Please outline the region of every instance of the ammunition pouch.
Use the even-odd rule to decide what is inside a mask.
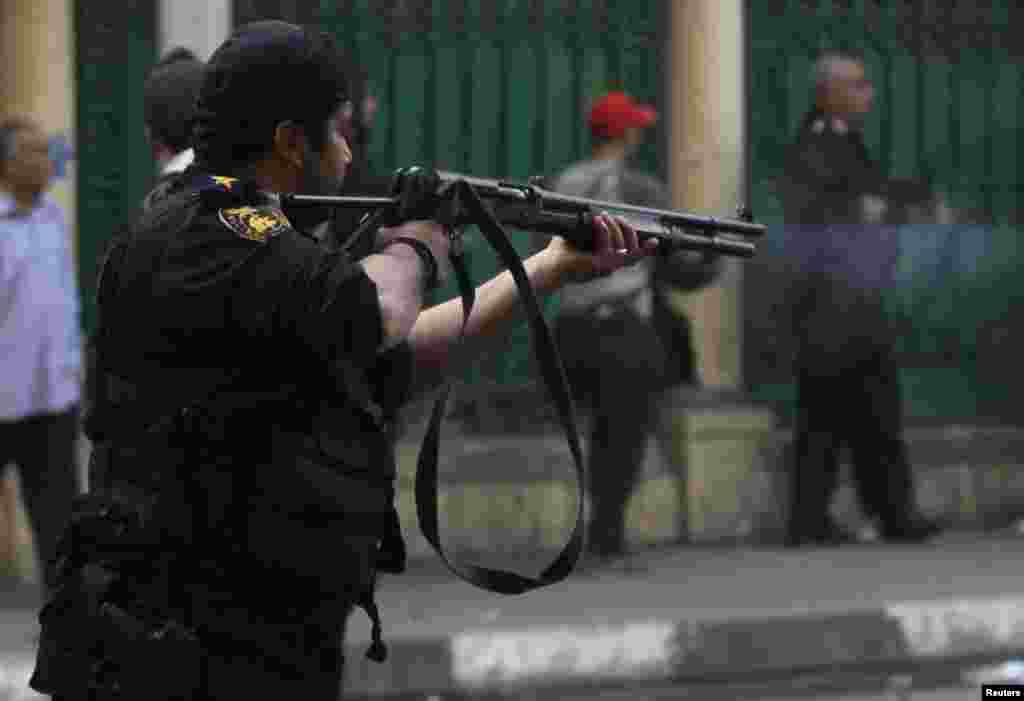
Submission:
[[[155,547],[155,530],[136,506],[107,496],[85,495],[76,499],[70,524],[59,543],[54,587],[40,614],[41,633],[36,664],[29,686],[42,693],[73,698],[98,696],[105,699],[151,699],[155,701],[182,701],[193,698],[202,686],[204,652],[196,636],[175,614],[168,574],[174,555]]]

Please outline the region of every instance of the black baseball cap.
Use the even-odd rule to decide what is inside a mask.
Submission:
[[[274,20],[249,23],[238,28],[213,54],[207,63],[199,96],[194,136],[198,162],[237,162],[257,155],[268,148],[275,127],[281,122],[290,121],[315,127],[321,124],[350,97],[345,58],[329,35],[317,29]]]

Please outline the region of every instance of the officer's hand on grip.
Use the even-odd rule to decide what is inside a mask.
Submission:
[[[625,220],[603,213],[594,217],[595,244],[593,253],[582,251],[562,237],[554,236],[543,253],[549,260],[560,283],[580,283],[611,274],[616,270],[635,263],[657,251],[658,242],[655,238],[640,242],[636,232]]]
[[[440,186],[440,178],[436,171],[415,166],[399,169],[393,176],[391,185],[392,195],[398,199],[398,207],[396,213],[399,221],[427,220],[433,218],[436,213],[438,205],[438,193]]]

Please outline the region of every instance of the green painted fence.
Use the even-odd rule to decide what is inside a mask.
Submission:
[[[92,2],[76,0],[73,15],[75,44],[77,196],[78,258],[85,330],[91,331],[95,324],[95,283],[101,255],[109,238],[137,206],[154,176],[154,164],[145,140],[143,121],[142,88],[145,77],[156,56],[156,6],[153,0],[119,0],[115,2]]]
[[[589,152],[589,140],[584,121],[588,100],[609,87],[620,86],[659,107],[663,104],[664,3],[656,0],[432,0],[367,0],[352,2],[281,0],[237,0],[233,9],[236,23],[272,18],[315,23],[334,33],[367,67],[380,108],[369,154],[378,172],[418,163],[485,176],[520,179],[537,174],[552,174]],[[139,200],[154,170],[142,136],[141,89],[145,73],[156,58],[154,1],[122,3],[76,3],[78,72],[79,196],[81,235],[81,267],[87,329],[94,325],[93,295],[97,256],[115,227]],[[509,345],[468,372],[465,379],[516,385],[534,378],[525,323],[517,328]],[[480,283],[500,269],[492,253],[471,231],[467,232],[474,279]],[[664,128],[660,125],[638,155],[639,166],[665,177]],[[518,232],[519,250],[529,251],[528,237]],[[456,294],[453,284],[439,298]]]
[[[488,3],[469,0],[364,1],[322,2],[316,20],[356,53],[371,75],[371,88],[380,103],[369,154],[377,170],[384,173],[406,165],[421,164],[483,176],[523,180],[532,175],[551,175],[590,152],[585,116],[591,98],[616,85],[657,106],[664,104],[664,3],[653,0],[496,0]],[[481,361],[463,377],[469,381],[521,386],[535,377],[526,324],[521,324],[501,351]],[[493,253],[480,237],[468,230],[467,247],[473,279],[480,283],[501,269]],[[659,128],[638,155],[639,166],[662,175],[666,172],[663,128]],[[524,254],[530,251],[529,237],[517,231],[517,248]],[[438,298],[455,296],[454,282]]]
[[[772,228],[761,257],[748,267],[745,374],[755,395],[778,401],[784,416],[791,414],[793,393],[785,335],[777,328],[773,295],[785,235],[780,204],[772,185],[781,174],[784,151],[811,99],[810,69],[817,51],[828,46],[861,50],[876,88],[876,106],[865,128],[868,145],[890,176],[926,180],[971,224],[907,227],[901,233],[900,276],[887,301],[902,331],[899,347],[907,414],[910,420],[1019,420],[1013,397],[1019,385],[1016,359],[1024,352],[1022,267],[1020,205],[1023,146],[1019,125],[1024,114],[1024,76],[1019,32],[1024,12],[1014,0],[970,2],[848,0],[844,2],[751,0],[748,4],[750,48],[749,136],[751,201],[756,216]]]

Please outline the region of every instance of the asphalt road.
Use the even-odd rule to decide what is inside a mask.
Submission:
[[[979,688],[953,688],[933,691],[918,691],[904,692],[896,690],[879,694],[832,696],[817,696],[811,697],[817,701],[975,701],[981,697]],[[790,698],[772,699],[772,701],[808,701],[808,697],[788,697]]]
[[[694,688],[667,687],[661,688],[590,691],[566,694],[561,692],[551,695],[530,691],[513,696],[503,697],[502,701],[545,701],[557,699],[561,701],[655,701],[901,701],[976,701],[982,698],[980,685],[960,685],[929,689],[902,688],[898,683],[888,688],[858,692],[820,691],[764,687],[758,689]],[[421,701],[456,701],[446,696],[431,697],[426,696]],[[481,697],[478,701],[495,701]],[[457,701],[470,701],[470,696]]]
[[[412,695],[395,697],[393,701],[702,701],[975,701],[982,698],[982,683],[1014,680],[1024,686],[1024,662],[1011,662],[982,667],[964,666],[919,666],[900,676],[871,676],[855,673],[837,673],[820,676],[784,678],[749,685],[729,684],[686,685],[658,684],[647,686],[628,684],[618,688],[611,687],[544,689],[533,688],[512,692],[478,695]],[[360,697],[357,701],[371,701],[371,697]]]

